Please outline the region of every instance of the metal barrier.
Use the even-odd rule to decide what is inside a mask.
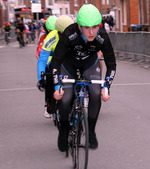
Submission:
[[[139,63],[144,62],[144,63],[148,63],[150,66],[150,33],[148,32],[109,32],[109,36],[113,46],[114,50],[116,54],[116,57],[123,58],[121,59],[126,59],[130,61],[135,61]]]

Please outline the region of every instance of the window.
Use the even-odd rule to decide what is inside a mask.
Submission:
[[[123,10],[122,8],[123,12],[122,10],[123,18],[123,24],[126,25],[126,1],[124,0],[123,3]]]
[[[10,12],[14,12],[14,7],[12,6],[10,6]]]
[[[119,19],[120,11],[118,9],[116,12],[116,17],[115,22],[116,20],[115,24],[115,27],[119,29]]]
[[[65,14],[68,14],[68,8],[65,8]]]
[[[110,8],[107,8],[107,14],[111,13],[110,12]]]
[[[102,9],[102,14],[105,14],[105,9]]]
[[[109,5],[109,0],[107,0],[107,5]]]
[[[144,3],[143,7],[144,11],[144,16],[143,14],[144,20],[144,24],[148,24],[148,19],[147,15],[148,11],[147,13],[148,6],[146,4],[148,3]]]
[[[23,0],[18,0],[18,5],[23,5],[24,4]]]
[[[105,0],[102,0],[102,4],[104,5],[105,4]]]
[[[74,6],[78,6],[78,0],[74,0]]]
[[[60,15],[62,15],[62,11],[63,12],[61,7],[60,10]]]
[[[51,5],[53,5],[53,0],[48,0],[48,4]]]

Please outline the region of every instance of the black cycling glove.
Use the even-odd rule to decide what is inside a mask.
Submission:
[[[37,86],[39,90],[43,92],[45,89],[46,84],[46,80],[42,79],[43,80],[38,81]]]

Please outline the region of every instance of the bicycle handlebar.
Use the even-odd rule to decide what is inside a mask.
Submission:
[[[74,82],[84,83],[97,84],[101,84],[103,86],[105,82],[105,80],[82,80],[68,79],[62,79],[61,82],[64,83],[76,83]]]
[[[71,84],[77,83],[82,85],[93,84],[100,84],[103,88],[104,86],[105,92],[105,96],[110,95],[110,90],[106,87],[105,86],[105,82],[107,81],[103,80],[85,80],[81,79],[81,80],[76,79],[78,80],[74,79],[63,79],[61,75],[60,82],[60,90],[59,90],[61,94],[62,86],[61,82],[62,83],[73,83]]]

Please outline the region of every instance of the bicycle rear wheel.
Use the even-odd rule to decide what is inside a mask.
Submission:
[[[77,146],[75,148],[75,162],[74,169],[87,169],[88,161],[88,156],[89,140],[88,123],[87,118],[87,114],[86,109],[83,108],[82,111],[79,123],[78,129]]]
[[[8,33],[5,34],[5,40],[7,45],[9,42]]]

